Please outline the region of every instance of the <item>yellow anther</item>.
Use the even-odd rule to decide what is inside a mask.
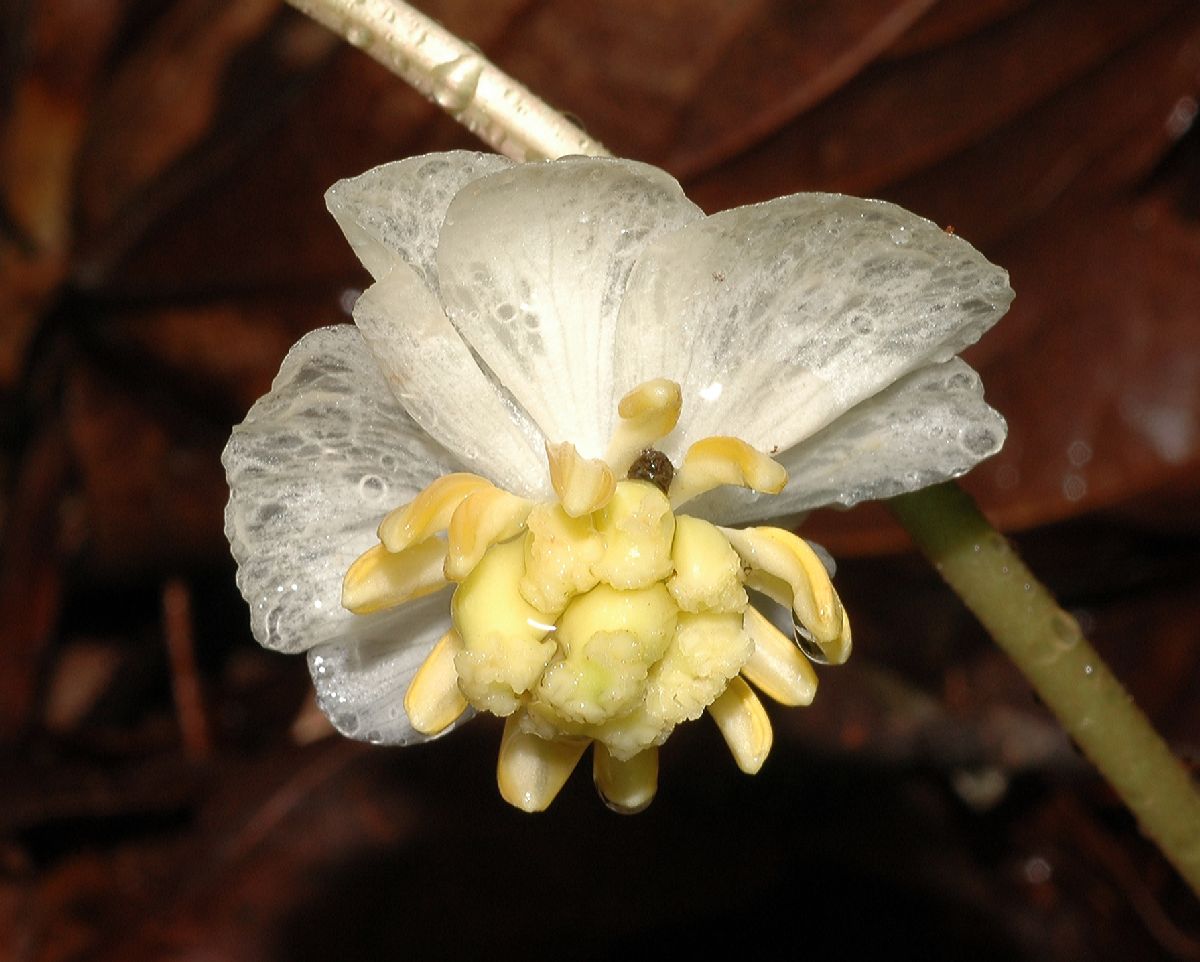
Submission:
[[[429,594],[447,585],[443,572],[446,550],[446,542],[434,536],[394,554],[381,545],[375,545],[356,560],[344,576],[342,592],[342,606],[356,614],[367,614],[393,607]]]
[[[404,701],[404,707],[415,730],[423,734],[432,736],[444,731],[466,711],[468,704],[458,685],[458,676],[454,664],[455,657],[463,649],[462,640],[452,628],[439,640],[416,673],[407,690]]]
[[[573,600],[559,620],[558,645],[568,655],[572,655],[598,634],[627,634],[633,637],[639,659],[647,667],[661,657],[671,639],[676,626],[677,609],[664,587],[657,583],[643,589],[619,590],[602,584]]]
[[[776,702],[791,707],[811,705],[817,689],[818,678],[809,660],[802,655],[794,640],[783,634],[761,613],[753,607],[747,607],[744,618],[744,629],[755,645],[754,653],[741,670],[741,674],[761,691]]]
[[[787,470],[777,462],[740,439],[729,437],[713,436],[694,443],[687,451],[669,489],[671,505],[675,508],[712,489],[722,485],[734,485],[746,487],[761,493],[778,494],[787,483]]]
[[[790,597],[783,602],[791,606],[802,626],[808,630],[830,664],[842,664],[850,655],[850,635],[844,626],[848,625],[841,603],[818,556],[802,538],[778,528],[761,527],[736,530],[720,528],[750,570],[746,578],[747,585],[764,590],[773,597],[777,597],[779,579],[786,584]],[[761,581],[755,578],[760,571],[769,577]]]
[[[573,600],[559,620],[556,638],[561,655],[547,669],[537,690],[539,718],[552,714],[564,722],[600,724],[635,707],[643,692],[648,671],[663,655],[672,640],[676,625],[677,609],[662,584],[654,584],[645,589],[621,591],[602,584]]]
[[[679,418],[682,402],[682,392],[677,382],[660,378],[643,383],[624,396],[618,406],[619,421],[614,431],[605,459],[618,475],[624,475],[642,450],[651,446],[673,430]]]
[[[609,807],[622,814],[634,814],[645,809],[653,799],[657,789],[658,767],[658,748],[651,747],[624,761],[614,758],[602,743],[596,742],[593,754],[593,777],[596,788]]]
[[[488,481],[476,475],[467,473],[456,473],[440,477],[419,493],[413,501],[390,512],[379,526],[378,533],[381,542],[390,552],[398,552],[435,534],[446,529],[454,512],[463,500],[475,491],[493,486]]]
[[[696,719],[739,671],[752,654],[752,645],[742,629],[742,613],[706,613],[699,614],[680,613],[673,643],[651,673],[644,708],[645,714],[657,720],[662,738],[682,721]]]
[[[722,694],[715,699],[708,709],[718,726],[739,768],[747,774],[755,774],[760,770],[768,755],[773,741],[772,727],[763,705],[742,678],[734,678]]]
[[[546,740],[520,729],[519,716],[509,716],[505,723],[497,766],[497,782],[502,797],[512,805],[526,812],[544,811],[557,795],[578,763],[588,744],[587,739],[557,740]]]
[[[455,592],[451,604],[453,624],[464,642],[464,650],[456,656],[455,663],[463,692],[474,706],[502,716],[511,714],[519,706],[519,696],[534,686],[555,653],[555,643],[544,639],[554,629],[553,618],[526,602],[517,589],[524,571],[523,548],[520,538],[493,546]]]
[[[612,469],[603,460],[583,458],[570,442],[558,444],[545,444],[551,482],[565,512],[572,517],[579,517],[602,508],[612,496],[616,481]]]
[[[518,587],[526,601],[543,611],[556,615],[562,612],[572,597],[587,591],[597,584],[598,578],[591,569],[604,553],[604,541],[597,532],[590,516],[570,518],[558,504],[543,503],[535,506],[526,520],[528,535],[525,540],[525,572]]]
[[[521,531],[533,506],[533,502],[490,485],[470,493],[458,506],[450,519],[448,529],[448,548],[445,569],[446,579],[459,582],[467,577],[492,545],[513,537]]]
[[[738,556],[722,533],[713,524],[684,514],[675,517],[675,531],[671,553],[675,573],[667,580],[667,588],[681,609],[689,612],[712,611],[740,611],[747,605],[747,597],[742,586],[741,564]]]
[[[638,812],[650,803],[657,789],[658,750],[677,725],[710,711],[741,770],[753,774],[762,766],[774,738],[764,708],[747,682],[786,706],[811,704],[818,683],[810,661],[844,662],[850,651],[850,625],[821,561],[804,540],[776,528],[724,529],[692,516],[675,515],[673,508],[720,485],[739,485],[764,494],[781,492],[788,479],[784,467],[738,438],[711,436],[690,446],[677,472],[656,443],[676,429],[681,407],[681,386],[665,378],[642,383],[622,399],[606,460],[584,458],[570,442],[545,445],[555,500],[533,503],[468,472],[443,476],[386,517],[378,529],[381,543],[354,561],[343,582],[343,604],[356,614],[381,611],[457,583],[450,602],[452,626],[429,652],[406,689],[403,706],[415,731],[432,736],[446,731],[472,707],[506,718],[497,767],[499,791],[513,805],[530,813],[548,807],[589,745],[594,745],[593,779],[608,806],[619,812]],[[748,587],[791,607],[797,629],[794,642],[748,604]]]
[[[671,547],[675,529],[675,520],[666,497],[653,485],[647,482],[624,480],[617,484],[612,500],[595,516],[595,527],[605,540],[604,554],[593,566],[594,573],[603,581],[617,588],[640,588],[668,577],[672,571]]]

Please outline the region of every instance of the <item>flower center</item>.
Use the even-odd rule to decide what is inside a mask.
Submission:
[[[742,768],[757,771],[771,745],[770,727],[760,704],[740,676],[785,704],[807,704],[815,690],[815,674],[794,643],[748,604],[747,586],[789,607],[827,661],[840,662],[849,654],[850,628],[825,570],[806,541],[774,528],[724,529],[675,509],[695,497],[722,484],[739,484],[767,494],[781,491],[787,475],[780,465],[738,439],[714,436],[691,445],[678,468],[652,444],[673,430],[680,410],[680,388],[670,381],[649,381],[621,400],[619,423],[604,459],[584,459],[569,442],[546,447],[556,500],[534,503],[468,474],[445,475],[383,520],[378,544],[355,562],[344,580],[343,604],[355,613],[382,610],[456,583],[451,603],[452,628],[434,648],[410,685],[404,704],[415,728],[430,735],[446,729],[470,706],[507,718],[499,771],[502,794],[521,807],[545,807],[588,744],[597,743],[595,774],[603,796],[621,810],[635,809],[651,798],[658,764],[648,762],[676,725],[710,710]]]
[[[665,493],[648,481],[626,480],[616,484],[611,498],[600,510],[572,519],[560,504],[544,503],[532,508],[523,535],[492,547],[455,592],[452,605],[453,622],[464,647],[454,660],[462,692],[473,706],[505,717],[523,708],[526,728],[545,738],[580,736],[602,742],[616,759],[627,760],[652,745],[660,745],[679,722],[698,717],[749,659],[754,647],[742,627],[747,600],[739,557],[718,529],[706,521],[673,513]]]

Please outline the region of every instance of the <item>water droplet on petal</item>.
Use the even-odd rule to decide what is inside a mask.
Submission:
[[[960,437],[961,443],[969,453],[980,456],[984,456],[994,451],[997,445],[997,437],[990,429],[982,427],[974,427],[963,431]]]

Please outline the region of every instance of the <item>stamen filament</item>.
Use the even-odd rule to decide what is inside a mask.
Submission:
[[[404,707],[415,730],[423,734],[432,736],[444,731],[466,711],[468,704],[458,685],[458,677],[454,662],[456,655],[463,650],[463,643],[457,632],[452,629],[445,633],[432,650],[414,676],[405,695]]]
[[[434,592],[447,584],[443,571],[446,554],[446,542],[435,535],[400,552],[389,552],[383,544],[374,545],[352,564],[343,581],[341,605],[355,614],[367,614],[393,607]]]
[[[789,707],[807,706],[812,703],[817,689],[818,677],[809,660],[803,656],[792,639],[783,634],[760,612],[752,606],[747,606],[744,618],[744,629],[754,643],[754,653],[741,670],[742,675],[761,691],[776,702]]]
[[[453,514],[463,500],[477,490],[493,487],[485,478],[469,473],[455,473],[440,477],[423,490],[409,503],[393,510],[384,519],[377,530],[380,540],[389,551],[398,552],[435,534],[446,529]]]
[[[624,396],[618,404],[619,421],[614,430],[605,458],[617,476],[624,476],[639,453],[670,433],[677,424],[682,404],[682,395],[679,383],[666,379],[660,378],[643,383]]]
[[[718,486],[731,485],[746,487],[761,493],[776,494],[783,490],[788,478],[787,471],[783,466],[744,441],[732,437],[714,436],[696,442],[688,449],[671,485],[669,493],[672,509]]]
[[[602,460],[583,458],[569,441],[558,444],[546,444],[551,482],[565,512],[572,517],[580,517],[600,509],[609,501],[615,489],[615,476],[610,466]]]
[[[744,562],[751,568],[751,575],[760,572],[787,585],[791,595],[790,604],[800,622],[811,634],[830,664],[842,664],[849,657],[851,645],[847,619],[824,566],[812,548],[801,537],[778,528],[760,527],[743,529],[720,528]],[[754,578],[748,575],[746,583],[752,587],[759,587]],[[768,582],[764,587],[773,597],[776,589]]]
[[[536,812],[545,810],[563,787],[589,744],[587,739],[567,740],[547,740],[520,729],[519,715],[513,715],[506,718],[497,765],[497,782],[502,797],[512,805],[526,812]]]
[[[448,550],[444,569],[446,578],[459,583],[466,578],[491,546],[515,536],[524,526],[533,506],[533,502],[492,486],[470,493],[457,507],[450,520],[448,530]]]
[[[773,742],[773,732],[769,719],[761,702],[741,677],[734,677],[721,695],[707,709],[716,722],[739,768],[747,774],[755,774],[760,770],[768,755]]]
[[[651,802],[656,794],[659,763],[658,747],[651,747],[624,761],[616,759],[601,742],[596,742],[593,753],[593,777],[596,788],[609,808],[622,814],[635,814],[645,809]]]

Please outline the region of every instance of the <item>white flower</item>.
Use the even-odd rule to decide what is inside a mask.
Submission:
[[[1006,275],[962,240],[891,204],[826,194],[799,194],[706,217],[664,172],[633,161],[577,158],[517,166],[498,156],[457,152],[400,160],[333,186],[327,205],[375,281],[354,306],[355,325],[315,330],[291,349],[272,388],[234,432],[224,455],[231,491],[225,524],[257,640],[276,651],[306,651],[321,706],[341,732],[373,742],[404,745],[446,731],[475,707],[507,716],[499,769],[502,794],[525,809],[545,807],[591,742],[597,783],[610,805],[631,811],[647,804],[656,785],[657,749],[677,723],[709,710],[744,770],[757,770],[770,746],[770,723],[744,678],[785,704],[811,701],[817,678],[795,645],[835,663],[850,653],[849,624],[822,566],[806,542],[778,528],[714,528],[897,494],[959,475],[1001,447],[1005,422],[983,402],[979,377],[956,356],[1004,313],[1012,297]],[[794,609],[796,642],[747,604],[746,587]]]

